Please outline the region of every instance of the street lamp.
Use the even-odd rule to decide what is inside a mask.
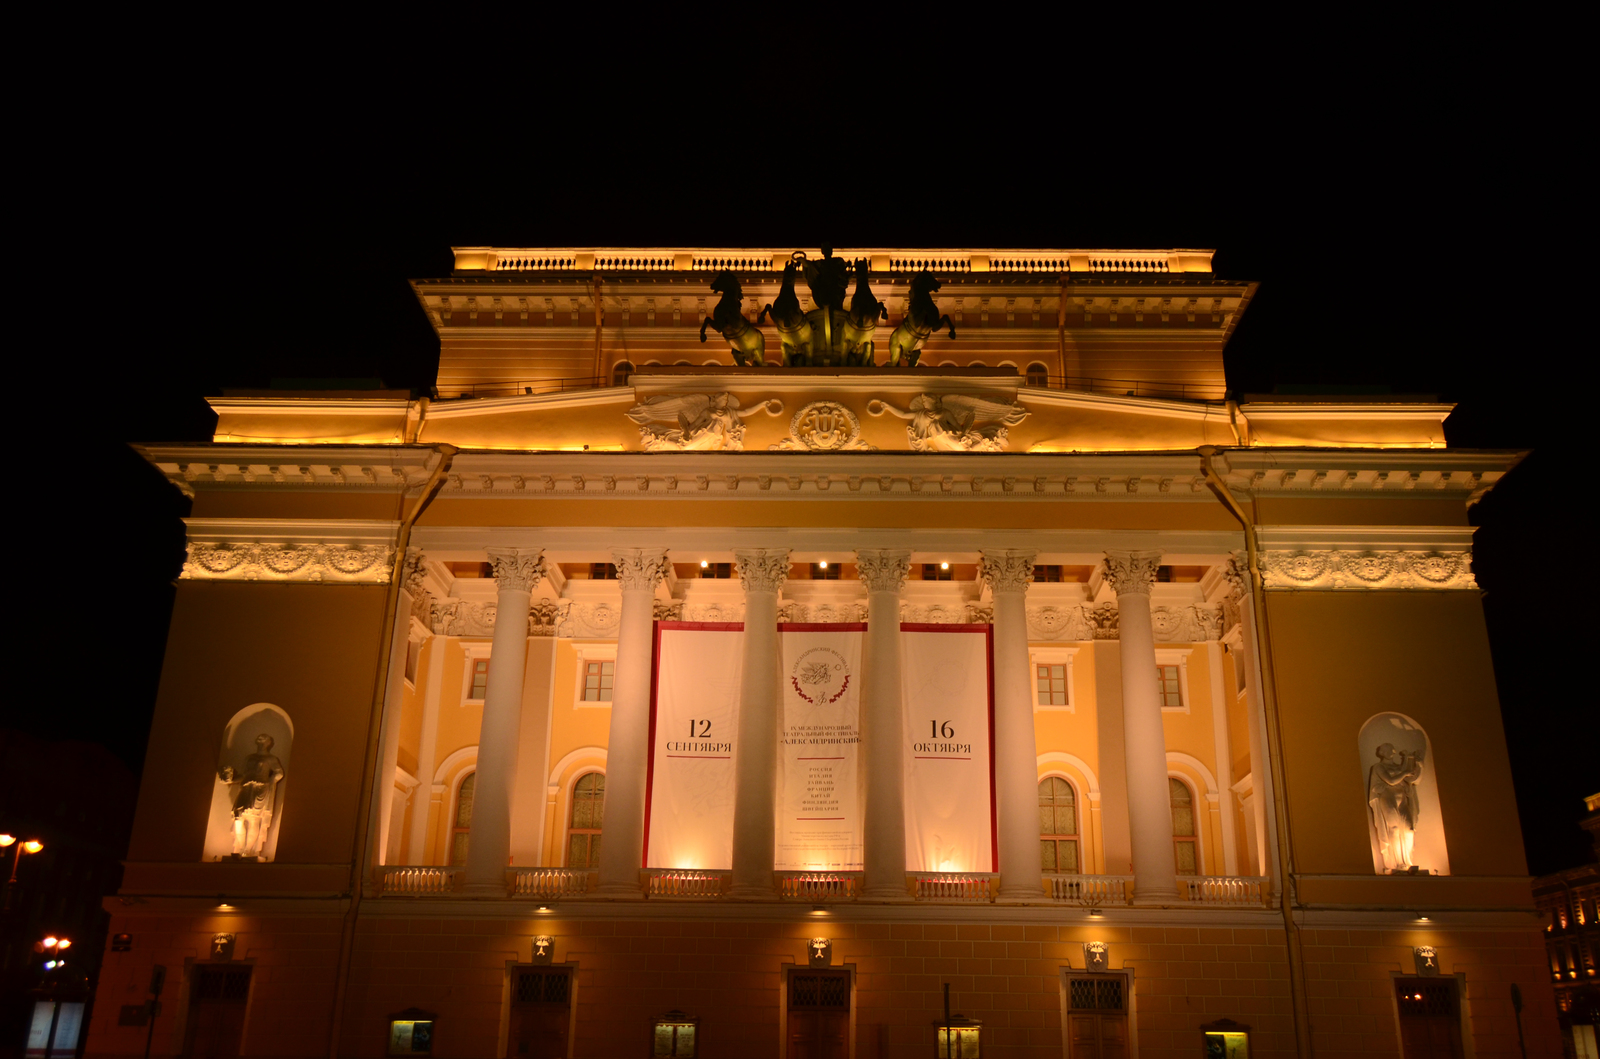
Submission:
[[[36,951],[42,951],[50,957],[46,962],[44,966],[46,970],[52,970],[65,964],[63,954],[72,944],[69,939],[52,936],[47,936],[36,946]]]
[[[16,849],[13,855],[13,865],[5,889],[5,908],[10,911],[20,858],[24,853],[33,854],[40,852],[44,844],[35,838],[19,842],[15,836],[10,834],[0,834],[0,849],[15,845]]]

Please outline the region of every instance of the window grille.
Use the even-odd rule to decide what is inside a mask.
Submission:
[[[598,868],[605,792],[604,773],[592,772],[580,777],[574,785],[569,826],[568,851],[568,867],[586,869]]]
[[[1026,385],[1030,387],[1044,387],[1048,385],[1048,367],[1042,364],[1035,363],[1028,365],[1026,372]]]
[[[1060,583],[1063,579],[1063,570],[1061,565],[1035,565],[1033,572],[1033,579],[1035,583]]]
[[[473,662],[472,680],[468,698],[474,700],[483,700],[486,694],[489,665],[489,659],[478,659]]]
[[[458,790],[456,811],[452,822],[451,857],[450,863],[454,866],[466,865],[467,858],[476,779],[475,770],[463,780]]]
[[[790,977],[790,1007],[796,1009],[821,1009],[846,1010],[849,1006],[849,977],[843,974],[797,973]]]
[[[1121,975],[1096,975],[1069,979],[1069,1003],[1072,1011],[1126,1011],[1126,978]]]
[[[1037,704],[1043,706],[1064,706],[1068,704],[1068,692],[1066,680],[1066,666],[1062,664],[1040,664],[1036,666],[1037,690]]]
[[[614,669],[614,660],[598,660],[585,662],[585,674],[582,701],[611,702],[612,696]]]
[[[1181,709],[1183,704],[1181,694],[1180,669],[1178,665],[1157,665],[1158,691],[1161,708]]]
[[[1179,875],[1198,875],[1198,851],[1197,847],[1193,796],[1187,784],[1175,778],[1168,778],[1171,798],[1176,868]]]
[[[1076,873],[1080,872],[1076,821],[1075,792],[1069,783],[1058,777],[1046,777],[1039,785],[1039,800],[1041,843],[1041,867],[1044,872],[1065,873]]]
[[[953,570],[947,568],[941,569],[940,563],[923,563],[922,568],[922,580],[927,581],[953,581]]]
[[[227,1001],[245,1001],[248,996],[251,973],[250,967],[200,967],[195,989],[196,998],[202,1000]]]
[[[840,566],[836,563],[830,563],[826,565],[819,563],[810,563],[810,579],[815,580],[840,580]]]
[[[568,1005],[570,1001],[570,975],[565,969],[553,970],[525,970],[518,971],[516,982],[515,999],[516,1004],[547,1004]]]

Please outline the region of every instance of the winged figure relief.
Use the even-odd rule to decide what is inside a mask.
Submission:
[[[907,421],[907,436],[914,451],[1002,451],[1007,447],[1009,428],[1022,422],[1031,413],[1014,402],[966,394],[920,394],[913,398],[908,409],[903,411],[879,400],[868,402],[867,411],[873,415],[891,414]]]
[[[745,429],[744,419],[763,411],[770,415],[779,415],[783,409],[782,402],[775,399],[760,402],[748,409],[741,409],[739,399],[727,392],[655,396],[645,399],[624,414],[639,427],[644,451],[727,450],[742,450]]]

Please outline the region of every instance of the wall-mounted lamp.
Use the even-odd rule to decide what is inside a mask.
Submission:
[[[1098,919],[1103,918],[1103,913],[1101,909],[1097,908],[1089,908],[1087,914],[1089,918]]]
[[[1430,922],[1431,920],[1429,916],[1422,912],[1417,912],[1414,919],[1418,922]]]
[[[942,561],[940,564],[940,568],[942,571],[949,570],[950,564],[946,561]]]
[[[708,560],[702,559],[699,564],[701,569],[705,569],[709,568],[709,564]]]
[[[818,565],[822,569],[828,569],[828,564],[827,560],[821,560]]]

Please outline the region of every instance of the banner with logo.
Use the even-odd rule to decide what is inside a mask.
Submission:
[[[782,714],[780,728],[780,766],[775,866],[777,870],[861,870],[863,854],[863,810],[860,792],[860,713],[861,665],[864,624],[789,624],[779,625],[782,659]]]
[[[735,786],[736,733],[741,683],[743,623],[661,622],[655,624],[655,637],[646,804],[644,867],[720,870],[731,869]]]
[[[993,781],[993,709],[992,626],[985,624],[907,624],[901,624],[905,731],[905,788],[907,867],[910,871],[953,872],[994,872],[997,859]]]

